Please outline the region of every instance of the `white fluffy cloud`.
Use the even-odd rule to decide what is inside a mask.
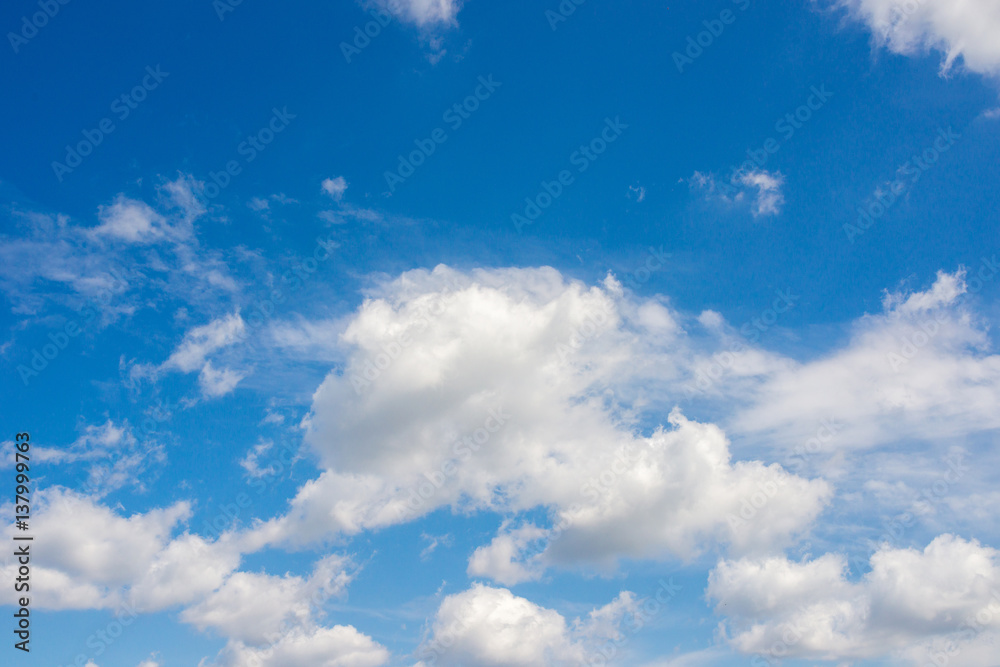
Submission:
[[[126,518],[86,497],[59,488],[37,491],[32,528],[37,541],[47,546],[32,555],[32,604],[43,609],[119,609],[135,615],[183,606],[181,620],[203,630],[213,630],[229,641],[218,657],[220,667],[281,666],[374,667],[388,661],[388,651],[350,626],[320,627],[325,602],[344,593],[352,578],[349,559],[331,554],[317,561],[309,577],[238,572],[243,545],[235,533],[228,533],[213,541],[186,532],[172,536],[191,514],[186,502]],[[8,558],[0,570],[0,575],[14,580],[16,564]],[[15,594],[11,587],[0,594],[0,604],[14,604]],[[9,541],[13,527],[2,534]],[[152,658],[143,664],[156,665]]]
[[[216,667],[377,667],[388,662],[390,655],[387,650],[369,637],[359,632],[354,627],[337,625],[329,628],[295,629],[285,634],[275,642],[263,647],[253,647],[238,641],[229,644],[212,665]]]
[[[247,326],[238,311],[230,315],[214,319],[203,325],[195,327],[186,332],[182,340],[168,358],[161,365],[137,364],[130,367],[129,372],[133,379],[150,377],[155,378],[166,371],[179,371],[185,373],[199,371],[198,382],[202,395],[207,398],[216,398],[232,392],[247,373],[224,367],[216,368],[208,357],[221,350],[244,340],[247,334]]]
[[[842,348],[804,363],[787,360],[763,372],[747,406],[736,413],[728,426],[743,433],[755,433],[775,444],[799,445],[815,435],[823,419],[839,421],[838,448],[869,448],[907,438],[944,439],[1000,428],[1000,356],[992,353],[988,329],[961,300],[968,290],[967,280],[980,287],[1000,266],[993,258],[972,272],[940,273],[931,288],[921,292],[885,295],[883,312],[863,317],[854,324],[850,340]]]
[[[314,571],[309,578],[288,575],[276,576],[258,573],[237,572],[228,577],[223,585],[199,603],[184,610],[181,614],[181,619],[201,629],[213,628],[223,636],[253,645],[262,645],[273,640],[289,629],[310,625],[324,602],[330,598],[342,594],[351,578],[345,569],[348,561],[338,556],[329,556],[316,564]]]
[[[508,531],[506,521],[499,533],[489,545],[477,548],[469,561],[467,572],[470,576],[487,577],[507,586],[538,579],[543,572],[536,562],[524,562],[524,554],[531,543],[548,537],[549,532],[530,523]]]
[[[143,613],[195,602],[218,588],[239,565],[241,558],[239,546],[231,534],[212,541],[187,533],[174,535],[191,514],[190,505],[180,502],[169,507],[125,517],[85,496],[60,488],[37,491],[32,527],[33,534],[48,547],[33,556],[33,568],[38,574],[32,587],[34,605],[49,609],[86,609],[117,608],[127,605]],[[0,602],[12,600],[13,591]]]
[[[473,665],[480,667],[515,665],[523,667],[546,667],[578,665],[600,656],[591,653],[599,642],[621,637],[618,626],[625,614],[635,610],[636,602],[633,594],[625,592],[609,604],[591,612],[586,619],[577,619],[570,624],[558,611],[541,607],[504,589],[475,584],[469,590],[444,598],[433,621],[430,635],[417,650],[417,667]]]
[[[301,488],[288,515],[258,528],[260,543],[310,540],[398,523],[443,506],[515,513],[548,507],[557,529],[549,531],[551,546],[532,563],[519,559],[526,571],[491,572],[510,581],[534,574],[540,564],[578,560],[610,562],[621,556],[692,556],[721,542],[743,553],[787,543],[793,535],[806,529],[831,494],[827,483],[794,477],[775,465],[731,461],[728,441],[720,429],[688,420],[676,410],[667,417],[668,427],[643,435],[629,406],[618,403],[615,390],[627,401],[635,380],[650,370],[635,359],[650,359],[664,374],[679,376],[672,353],[685,347],[677,315],[657,300],[635,302],[613,278],[594,288],[566,279],[552,269],[503,269],[463,274],[440,266],[432,272],[413,270],[386,286],[348,321],[339,341],[348,360],[344,371],[330,373],[314,395],[306,437],[329,469]],[[503,539],[477,558],[473,570],[485,574],[489,563],[515,563],[514,546]],[[758,511],[767,517],[756,530],[742,530],[735,520],[743,505],[756,496],[767,499]]]
[[[225,317],[216,319],[204,325],[195,327],[186,333],[181,343],[163,364],[164,368],[175,368],[183,372],[191,372],[203,367],[207,356],[216,351],[240,340],[246,334],[246,325],[238,312]]]
[[[846,559],[831,553],[811,561],[793,562],[781,556],[720,562],[710,576],[707,594],[717,601],[716,611],[729,617],[725,627],[728,642],[743,653],[761,655],[768,659],[795,658],[826,660],[848,660],[892,656],[911,659],[920,666],[934,660],[927,651],[950,650],[948,665],[985,665],[971,659],[981,642],[993,637],[1000,626],[1000,551],[949,535],[941,535],[922,550],[883,547],[871,556],[871,571],[856,583],[845,577]]]
[[[936,50],[943,53],[942,72],[947,73],[959,59],[970,70],[981,74],[998,75],[1000,69],[1000,5],[992,0],[840,0],[856,18],[869,25],[877,45],[886,47],[895,53],[910,55]]]

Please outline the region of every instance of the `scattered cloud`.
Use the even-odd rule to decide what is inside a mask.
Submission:
[[[206,362],[199,373],[199,383],[203,396],[210,398],[215,398],[223,396],[233,391],[239,382],[244,378],[245,374],[226,368],[216,369],[210,362]]]
[[[549,532],[530,523],[512,530],[507,529],[509,522],[505,522],[498,534],[489,545],[477,548],[469,560],[467,572],[471,577],[487,577],[506,586],[539,579],[544,571],[537,562],[525,561],[524,555],[530,544],[544,541],[549,536]]]
[[[662,426],[645,435],[638,433],[628,407],[615,404],[601,388],[617,388],[625,397],[652,372],[681,379],[680,360],[686,359],[682,329],[661,324],[681,317],[658,302],[636,302],[613,278],[589,288],[550,269],[479,270],[468,275],[440,266],[432,272],[411,271],[383,287],[346,322],[311,322],[317,329],[307,337],[340,345],[344,370],[330,373],[313,396],[312,412],[305,421],[306,439],[328,469],[300,489],[288,514],[261,525],[254,534],[263,543],[308,542],[404,522],[442,507],[516,514],[543,507],[552,511],[547,546],[528,561],[512,555],[527,534],[504,535],[477,556],[472,570],[518,580],[549,564],[585,561],[609,563],[620,557],[695,556],[701,549],[725,546],[741,553],[785,544],[810,525],[832,493],[825,481],[803,479],[760,461],[732,461],[727,436],[715,425],[696,423],[674,409]],[[775,500],[760,511],[768,516],[756,530],[742,530],[729,519],[762,486]],[[647,305],[656,307],[661,316],[651,326]]]
[[[259,443],[250,449],[245,456],[240,462],[240,466],[244,469],[249,477],[256,479],[273,474],[277,471],[273,464],[261,469],[259,465],[259,459],[273,448],[273,441],[261,439]]]
[[[745,202],[750,202],[753,217],[779,215],[784,203],[783,188],[785,177],[779,172],[770,172],[764,169],[755,169],[750,171],[734,171],[727,182],[719,182],[714,175],[696,171],[687,182],[693,191],[699,191],[707,201],[720,201],[730,205],[735,205]]]
[[[207,356],[220,349],[239,341],[246,333],[246,327],[241,315],[237,312],[222,318],[215,319],[204,325],[193,328],[186,333],[181,343],[163,364],[164,369],[176,369],[186,373],[197,370],[205,365]]]
[[[994,408],[1000,401],[1000,356],[990,353],[989,330],[960,299],[968,290],[965,271],[940,272],[932,286],[922,292],[886,294],[881,313],[867,315],[856,321],[846,346],[803,363],[788,361],[761,374],[751,401],[732,418],[731,427],[747,434],[756,434],[776,445],[798,444],[813,436],[820,421],[833,419],[843,424],[837,439],[840,447],[870,448],[912,437],[922,440],[945,439],[1000,428],[1000,416]],[[985,264],[974,272],[979,282],[993,270]]]
[[[211,667],[378,667],[387,663],[390,657],[389,651],[369,637],[350,626],[337,625],[329,628],[320,627],[307,629],[297,628],[283,634],[273,642],[261,647],[250,646],[240,641],[230,642],[223,650],[215,662],[206,663]]]
[[[757,192],[753,206],[753,213],[755,217],[766,215],[776,215],[780,213],[784,200],[782,189],[784,178],[779,172],[771,173],[762,169],[740,173],[737,180],[742,186],[756,188]]]
[[[168,236],[171,231],[163,218],[145,203],[128,199],[120,195],[112,205],[99,208],[100,225],[92,230],[94,237],[109,237],[133,243],[148,243],[160,240]]]
[[[349,564],[344,558],[333,555],[320,560],[308,578],[288,575],[280,576],[237,571],[227,578],[224,584],[198,603],[185,609],[180,619],[203,630],[210,628],[225,637],[254,645],[262,645],[292,627],[308,627],[316,618],[318,604],[330,598],[342,595],[351,579],[347,571]]]
[[[726,616],[725,639],[742,653],[789,659],[844,661],[881,657],[909,658],[914,665],[924,665],[936,647],[950,646],[948,656],[963,652],[967,645],[975,647],[985,632],[991,640],[1000,636],[1000,553],[991,548],[947,534],[934,539],[924,550],[883,547],[871,556],[871,570],[858,583],[847,580],[845,557],[831,553],[811,561],[795,562],[781,556],[721,562],[710,575],[707,595],[717,601],[716,612]],[[964,655],[961,664],[988,664],[968,661]]]
[[[335,200],[339,202],[342,198],[348,187],[348,183],[343,176],[337,176],[339,177],[325,179],[322,183],[322,188],[323,192]]]
[[[161,465],[167,460],[163,445],[150,438],[140,439],[136,437],[131,426],[127,421],[117,425],[110,419],[98,425],[84,425],[81,435],[67,447],[53,447],[37,446],[32,450],[34,459],[49,466],[69,466],[86,471],[86,476],[80,483],[81,489],[96,499],[126,487],[131,487],[140,492],[147,490],[144,475],[153,468]],[[0,452],[4,457],[0,469],[14,467],[14,441],[6,441],[0,447]]]

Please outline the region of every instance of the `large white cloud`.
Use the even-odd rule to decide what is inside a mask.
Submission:
[[[548,534],[553,543],[543,561],[611,561],[620,556],[694,556],[706,547],[725,542],[740,553],[781,545],[808,526],[830,495],[829,485],[792,476],[773,464],[732,461],[726,436],[714,426],[692,422],[676,411],[657,417],[669,426],[642,434],[633,410],[643,399],[634,397],[634,384],[649,372],[648,359],[668,377],[681,378],[687,343],[677,315],[661,300],[636,301],[613,278],[594,288],[566,279],[553,269],[501,269],[464,274],[441,266],[432,272],[413,271],[386,285],[343,326],[340,342],[347,362],[342,372],[331,372],[316,392],[305,438],[321,456],[327,472],[301,488],[288,515],[258,528],[259,543],[307,541],[384,526],[414,518],[441,506],[515,513],[545,507],[559,527]],[[732,519],[750,499],[763,498],[758,509],[767,518],[753,531],[741,531]]]
[[[767,660],[794,658],[826,660],[848,660],[891,656],[911,658],[919,666],[934,661],[927,651],[948,650],[948,665],[986,665],[973,659],[979,644],[995,636],[1000,626],[1000,551],[946,534],[935,539],[923,550],[883,547],[871,556],[871,571],[855,583],[846,578],[846,558],[832,553],[811,561],[795,562],[781,556],[720,562],[710,576],[707,594],[717,601],[716,612],[728,617],[724,630],[730,644],[745,654],[758,654]]]
[[[32,562],[39,573],[32,587],[33,603],[42,608],[59,609],[111,608],[130,603],[143,611],[153,611],[193,600],[212,591],[240,563],[240,555],[234,541],[227,538],[212,542],[191,534],[173,535],[191,513],[190,506],[182,501],[169,507],[124,517],[88,497],[59,488],[36,491],[32,532],[38,542],[47,546],[35,552]],[[4,600],[13,601],[11,590]]]
[[[239,641],[229,643],[212,665],[216,667],[377,667],[388,662],[390,655],[387,650],[369,637],[359,632],[354,627],[337,625],[329,628],[293,629],[274,642],[262,647],[249,646]]]
[[[480,667],[515,665],[522,667],[545,667],[579,665],[598,657],[595,647],[608,640],[620,639],[622,633],[618,626],[625,615],[636,610],[636,599],[631,593],[625,592],[609,604],[594,610],[585,618],[570,623],[557,611],[539,606],[504,589],[475,584],[469,590],[446,597],[442,602],[433,621],[430,634],[417,650],[416,657],[420,659],[416,667],[473,665]]]
[[[896,53],[910,55],[935,50],[943,52],[942,72],[947,72],[959,59],[969,70],[983,74],[996,75],[1000,72],[1000,40],[996,39],[1000,31],[1000,5],[992,0],[841,0],[841,4],[871,29],[876,42]]]
[[[346,571],[347,561],[340,556],[329,556],[317,563],[310,578],[288,575],[276,576],[259,573],[237,572],[228,577],[224,584],[199,603],[183,610],[181,619],[202,629],[212,628],[225,637],[255,645],[263,644],[289,627],[307,626],[312,622],[322,604],[331,597],[342,594],[351,578]]]

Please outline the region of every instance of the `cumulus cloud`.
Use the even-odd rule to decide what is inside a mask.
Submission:
[[[321,457],[326,471],[300,489],[287,515],[259,526],[254,537],[262,543],[305,542],[406,521],[443,506],[464,510],[492,510],[514,514],[544,507],[550,511],[549,547],[528,560],[513,552],[526,538],[507,535],[479,554],[472,568],[513,580],[535,575],[542,564],[582,560],[610,563],[620,556],[659,557],[670,553],[686,558],[723,543],[742,553],[786,543],[809,526],[831,494],[826,482],[805,480],[758,461],[732,461],[727,438],[719,428],[690,421],[677,411],[659,417],[666,427],[640,433],[632,410],[616,401],[614,390],[626,397],[650,369],[634,361],[647,358],[658,373],[679,375],[671,352],[684,346],[679,316],[657,301],[638,303],[611,277],[598,287],[566,280],[553,269],[501,269],[463,274],[441,266],[433,271],[410,271],[365,302],[341,330],[340,342],[347,360],[343,370],[330,373],[314,395],[312,412],[305,421],[307,441]],[[743,531],[734,519],[743,504],[762,492],[770,499],[760,510],[767,518],[761,530]]]
[[[477,548],[469,560],[467,572],[470,576],[487,577],[507,586],[538,579],[543,572],[534,562],[524,562],[523,557],[529,545],[548,537],[549,532],[532,524],[528,524],[508,531],[506,521],[499,533],[489,545]]]
[[[597,643],[621,637],[618,626],[626,613],[635,610],[636,602],[632,593],[624,592],[609,604],[594,610],[584,619],[576,619],[571,624],[557,611],[541,607],[504,589],[475,584],[469,590],[444,598],[433,621],[430,635],[415,653],[420,660],[415,667],[474,665],[485,667],[491,666],[518,665],[525,667],[545,667],[577,665],[587,662]]]
[[[318,562],[309,578],[288,575],[276,576],[258,573],[237,572],[228,577],[223,585],[197,604],[187,608],[181,614],[181,619],[201,629],[213,628],[223,636],[252,645],[261,645],[273,640],[288,629],[309,626],[314,620],[320,605],[330,598],[342,594],[351,578],[345,569],[349,561],[333,554]]]
[[[1000,551],[947,534],[934,539],[924,550],[883,547],[870,557],[871,571],[855,583],[846,578],[846,558],[832,553],[811,561],[795,562],[783,557],[722,561],[710,575],[707,595],[718,602],[715,612],[728,616],[723,633],[729,643],[743,653],[758,654],[770,659],[787,658],[840,661],[881,657],[911,658],[916,665],[926,664],[946,644],[951,657],[994,637],[1000,625]],[[947,664],[982,665],[966,656]]]
[[[775,444],[802,443],[815,434],[821,421],[833,419],[841,423],[837,446],[867,449],[906,438],[933,439],[949,438],[1000,428],[1000,413],[994,408],[1000,401],[1000,356],[992,353],[988,329],[962,300],[968,289],[965,270],[950,273],[940,272],[932,286],[922,292],[886,294],[882,312],[862,317],[855,322],[849,342],[841,348],[804,363],[787,361],[764,372],[749,404],[734,415],[729,427],[750,434],[756,433]],[[979,288],[1000,266],[993,258],[974,271],[972,277]]]
[[[390,655],[387,649],[350,626],[337,625],[329,628],[294,629],[265,647],[253,647],[238,641],[228,644],[214,663],[210,663],[214,667],[377,667],[388,662]]]
[[[1000,74],[1000,40],[996,39],[1000,31],[1000,5],[990,0],[840,0],[840,4],[848,9],[851,14],[869,27],[877,44],[899,54],[912,55],[936,50],[943,54],[941,69],[943,75],[949,72],[956,62],[960,62],[970,71],[993,76]]]
[[[175,527],[190,516],[190,506],[185,502],[125,518],[81,495],[67,490],[55,488],[37,491],[32,526],[36,539],[45,541],[49,546],[34,557],[34,564],[58,576],[39,576],[33,602],[40,607],[53,609],[113,607],[126,599],[124,589],[143,580],[156,570],[153,564],[161,561]]]
[[[251,665],[357,667],[381,665],[388,659],[388,651],[349,626],[322,627],[318,624],[325,602],[344,593],[353,576],[350,559],[332,554],[318,560],[307,578],[288,574],[282,576],[237,571],[244,549],[236,533],[227,533],[213,541],[186,532],[175,534],[192,512],[187,502],[125,517],[91,499],[61,488],[38,490],[32,528],[36,538],[49,546],[33,555],[32,604],[44,609],[114,609],[132,615],[183,606],[180,619],[202,630],[212,630],[228,640],[216,663],[220,666],[247,667]],[[14,604],[15,594],[12,588],[0,594],[0,604]],[[9,562],[0,568],[1,575],[14,579],[16,565]],[[2,537],[9,539],[14,528],[7,528]],[[158,664],[151,656],[144,664]]]

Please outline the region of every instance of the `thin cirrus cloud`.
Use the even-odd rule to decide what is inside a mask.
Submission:
[[[0,246],[0,284],[19,312],[42,316],[56,308],[69,307],[78,312],[87,307],[99,313],[101,327],[151,305],[149,299],[139,299],[136,293],[153,282],[160,287],[151,295],[154,302],[176,297],[192,305],[206,302],[222,295],[237,295],[241,289],[220,252],[203,248],[198,241],[195,223],[206,211],[197,198],[202,184],[185,174],[157,186],[155,206],[121,193],[97,210],[98,226],[76,224],[66,216],[19,210],[15,217],[27,233]]]

